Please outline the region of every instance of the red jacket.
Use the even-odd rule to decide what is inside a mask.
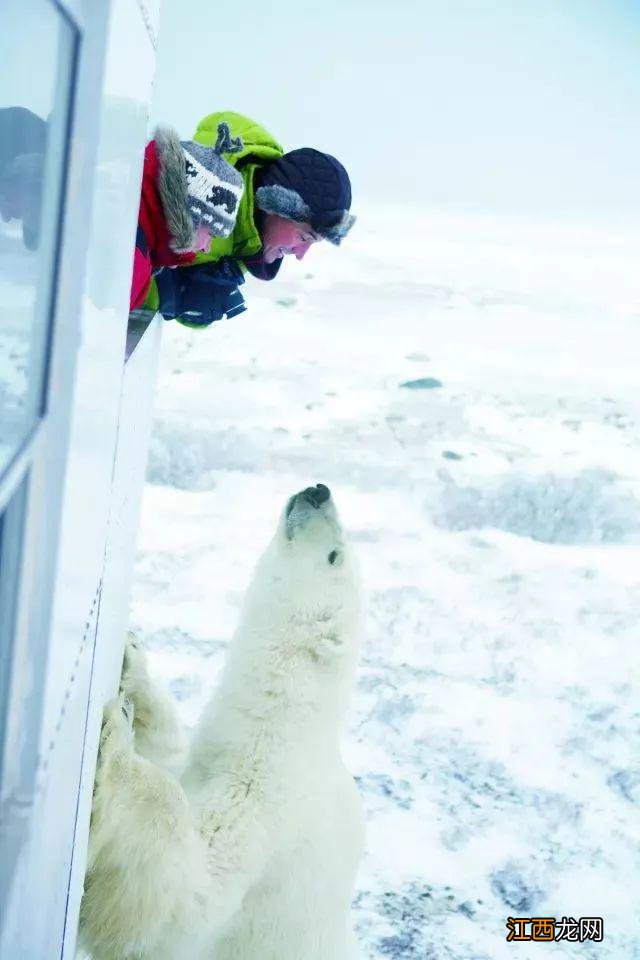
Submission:
[[[193,262],[195,253],[175,253],[169,245],[170,237],[158,187],[159,162],[156,149],[155,141],[150,141],[145,150],[142,184],[130,301],[130,309],[135,309],[144,303],[152,276],[152,271],[158,267],[183,265]]]

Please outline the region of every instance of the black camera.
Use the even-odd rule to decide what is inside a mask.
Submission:
[[[206,326],[225,317],[232,317],[246,310],[245,301],[238,287],[244,283],[244,275],[237,262],[226,256],[217,262],[207,262],[186,267],[164,268],[155,276],[159,297],[159,311],[166,320],[178,318],[188,325],[197,326]]]

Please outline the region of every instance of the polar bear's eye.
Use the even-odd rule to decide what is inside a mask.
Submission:
[[[337,550],[333,550],[329,553],[328,558],[328,560],[330,564],[334,564],[338,556],[338,552]]]

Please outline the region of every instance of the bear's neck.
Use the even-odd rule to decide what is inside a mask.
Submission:
[[[352,637],[342,640],[336,631],[318,628],[302,623],[297,627],[290,623],[254,631],[245,625],[240,627],[232,640],[218,688],[203,718],[198,734],[199,749],[233,751],[253,750],[257,738],[263,740],[266,756],[278,762],[279,754],[298,750],[313,763],[314,752],[338,748],[338,739],[344,724],[354,680],[357,655],[356,645]]]

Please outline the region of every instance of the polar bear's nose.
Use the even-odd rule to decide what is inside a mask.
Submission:
[[[318,483],[315,487],[309,487],[302,491],[301,496],[304,499],[314,507],[318,508],[330,498],[330,491],[328,487],[322,483]]]

